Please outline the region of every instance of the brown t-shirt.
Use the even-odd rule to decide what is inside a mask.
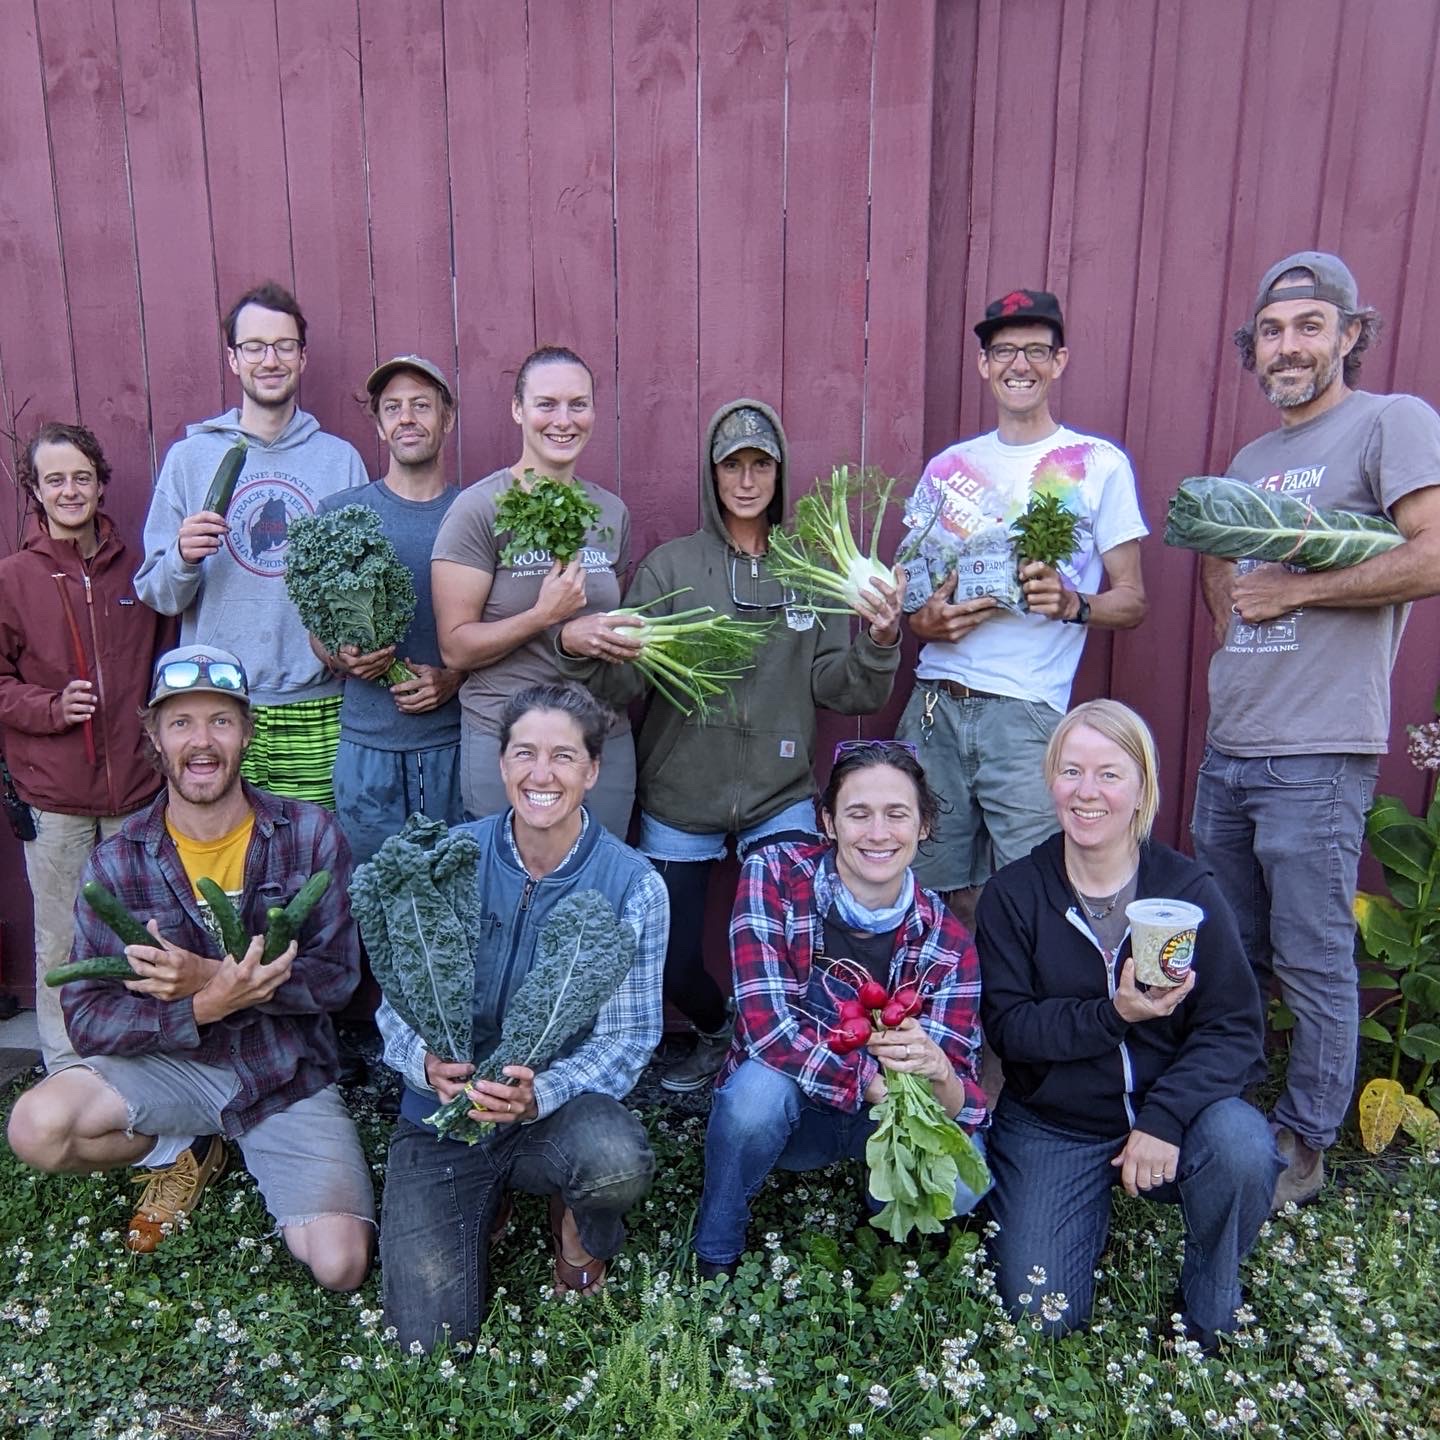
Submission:
[[[483,571],[493,578],[479,621],[498,622],[534,608],[542,583],[555,561],[548,550],[530,550],[516,556],[510,565],[499,558],[504,545],[494,529],[498,499],[517,480],[506,467],[465,488],[448,511],[437,535],[431,559],[450,561]],[[535,635],[495,663],[470,672],[459,693],[466,725],[496,734],[500,715],[509,696],[528,685],[563,680],[555,659],[554,640],[559,627],[551,627]],[[591,483],[581,481],[587,494],[601,508],[601,518],[578,556],[586,573],[586,614],[618,608],[621,596],[621,578],[629,567],[629,514],[618,496]],[[628,730],[628,717],[621,711],[612,734]]]

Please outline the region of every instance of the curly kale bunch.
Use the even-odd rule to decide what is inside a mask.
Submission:
[[[352,505],[292,522],[288,531],[286,589],[306,627],[332,655],[345,645],[355,645],[363,654],[401,641],[413,617],[416,601],[412,576],[384,534],[378,514],[367,506]],[[389,686],[414,677],[413,673],[398,659],[380,679]]]

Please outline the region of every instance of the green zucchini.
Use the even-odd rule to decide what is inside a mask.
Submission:
[[[298,934],[310,912],[328,887],[331,879],[329,870],[321,870],[310,877],[283,910],[272,906],[268,912],[268,923],[266,939],[261,959],[262,964],[269,964],[278,957]]]
[[[45,976],[45,985],[55,988],[76,980],[89,979],[135,979],[139,978],[125,955],[101,955],[63,965],[50,970]]]
[[[237,961],[243,959],[248,947],[249,940],[240,917],[226,892],[211,877],[200,877],[196,882],[196,887],[209,905],[220,932],[224,951]]]
[[[201,510],[217,513],[224,517],[227,513],[246,457],[247,443],[244,438],[237,438],[219,462]]]
[[[92,881],[82,886],[82,895],[93,911],[124,944],[157,946],[156,939],[128,910],[115,896],[99,883]]]

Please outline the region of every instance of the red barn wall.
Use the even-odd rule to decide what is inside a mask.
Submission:
[[[1440,364],[1424,323],[1440,302],[1440,8],[1421,0],[803,0],[305,0],[0,0],[0,418],[9,483],[0,492],[0,548],[13,548],[20,520],[13,442],[45,419],[81,419],[98,433],[116,470],[107,508],[137,541],[157,464],[184,426],[237,400],[218,342],[217,316],[246,285],[272,276],[296,290],[312,337],[301,403],[378,460],[356,391],[377,358],[417,349],[456,374],[461,412],[454,473],[469,481],[514,458],[508,395],[517,361],[537,342],[571,343],[595,366],[601,416],[584,471],[626,498],[640,552],[697,524],[697,434],[716,403],[746,392],[780,405],[802,479],[843,460],[878,464],[911,481],[931,451],[994,420],[973,370],[971,324],[988,298],[1018,284],[1047,285],[1065,299],[1072,361],[1055,406],[1066,422],[1116,437],[1134,456],[1152,529],[1179,478],[1219,468],[1238,445],[1275,422],[1228,344],[1263,267],[1286,251],[1317,245],[1343,252],[1388,323],[1384,342],[1365,362],[1365,386],[1440,397]],[[1204,729],[1207,626],[1197,607],[1194,560],[1151,539],[1144,548],[1152,615],[1140,631],[1091,639],[1076,696],[1109,692],[1138,706],[1158,730],[1166,785],[1161,838],[1179,840]],[[1395,676],[1396,744],[1382,786],[1417,802],[1423,785],[1403,757],[1403,722],[1426,717],[1440,676],[1436,601],[1416,607]],[[4,989],[29,990],[29,901],[18,844],[0,836]],[[899,701],[865,730],[889,733]]]

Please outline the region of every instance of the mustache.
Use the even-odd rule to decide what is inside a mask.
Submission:
[[[1273,374],[1284,369],[1301,367],[1311,369],[1316,369],[1316,363],[1304,354],[1299,352],[1278,356],[1266,370],[1266,374]]]

